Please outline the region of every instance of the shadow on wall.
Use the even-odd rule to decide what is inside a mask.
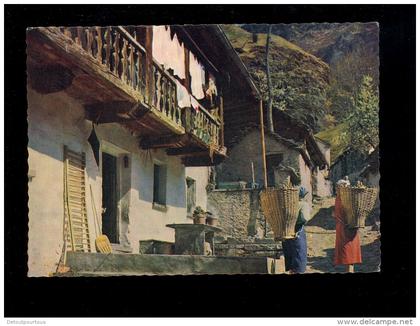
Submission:
[[[63,148],[64,144],[74,151],[86,153],[86,169],[89,179],[95,181],[101,177],[101,172],[95,161],[93,151],[87,140],[92,130],[92,122],[85,120],[84,110],[79,102],[64,92],[45,95],[40,94],[28,87],[28,148],[34,152],[43,154],[51,160],[55,160],[61,163],[63,162]],[[178,158],[167,158],[165,152],[154,153],[142,151],[137,147],[138,142],[136,138],[131,136],[128,131],[118,124],[102,124],[95,128],[98,137],[101,141],[105,140],[118,146],[124,144],[123,148],[131,153],[130,157],[131,175],[131,188],[122,190],[121,196],[126,196],[130,190],[137,190],[140,200],[152,203],[153,199],[153,160],[155,156],[162,161],[166,161],[171,170],[167,184],[167,205],[181,208],[185,206],[185,193],[179,190],[180,185],[185,185],[185,169]],[[38,163],[34,159],[30,168],[36,171]]]

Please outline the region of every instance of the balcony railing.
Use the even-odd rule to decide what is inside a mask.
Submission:
[[[207,145],[217,149],[221,146],[220,121],[211,115],[205,108],[200,105],[198,111],[188,109],[184,114],[189,117],[182,118],[182,112],[177,103],[177,88],[175,80],[165,69],[154,60],[152,65],[148,67],[146,57],[146,50],[124,27],[66,27],[54,28],[50,30],[58,31],[65,36],[70,39],[99,64],[133,90],[139,94],[142,102],[153,110],[160,117],[179,127],[184,128]]]
[[[187,125],[186,129],[198,138],[207,145],[217,149],[221,146],[220,139],[220,122],[203,107],[199,106],[198,110],[191,110],[187,119]]]
[[[169,75],[154,61],[152,67],[148,67],[146,61],[146,50],[138,43],[134,37],[121,27],[63,27],[59,29],[64,35],[70,38],[86,52],[95,59],[98,63],[107,67],[108,71],[121,80],[125,84],[140,94],[143,103],[147,104],[161,113],[163,117],[181,127],[181,113],[177,103],[176,84]],[[149,94],[146,84],[147,74],[149,74],[149,79],[152,86]]]
[[[153,84],[151,97],[152,101],[152,106],[162,113],[165,117],[179,125],[182,125],[181,116],[181,111],[178,106],[177,99],[177,93],[176,84],[161,67],[154,61],[152,71],[152,86]]]
[[[144,101],[147,101],[146,90],[146,66],[145,57],[146,51],[129,33],[122,28],[118,27],[63,27],[59,29],[64,35],[70,38],[86,52],[94,58],[98,63],[107,67],[108,71],[124,82],[124,83],[140,93]]]

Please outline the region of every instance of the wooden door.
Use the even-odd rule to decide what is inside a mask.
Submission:
[[[118,209],[117,204],[118,200],[117,177],[117,159],[115,156],[102,152],[102,207],[105,209],[102,215],[102,233],[108,236],[111,243],[119,243],[118,228]]]

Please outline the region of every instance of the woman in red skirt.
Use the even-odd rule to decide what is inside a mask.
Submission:
[[[334,214],[336,222],[336,239],[335,246],[334,265],[346,265],[346,272],[354,272],[354,264],[358,264],[362,263],[361,252],[360,240],[358,232],[358,229],[351,229],[346,226],[344,222],[344,211],[339,194],[337,191],[337,194],[335,204],[335,209]]]

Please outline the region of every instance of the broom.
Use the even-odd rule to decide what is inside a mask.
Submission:
[[[95,231],[98,236],[95,240],[95,245],[97,250],[101,253],[109,254],[112,252],[112,248],[109,240],[107,236],[103,234],[102,233],[98,218],[95,204],[91,185],[90,184],[90,189],[92,205],[92,208],[95,220]]]

